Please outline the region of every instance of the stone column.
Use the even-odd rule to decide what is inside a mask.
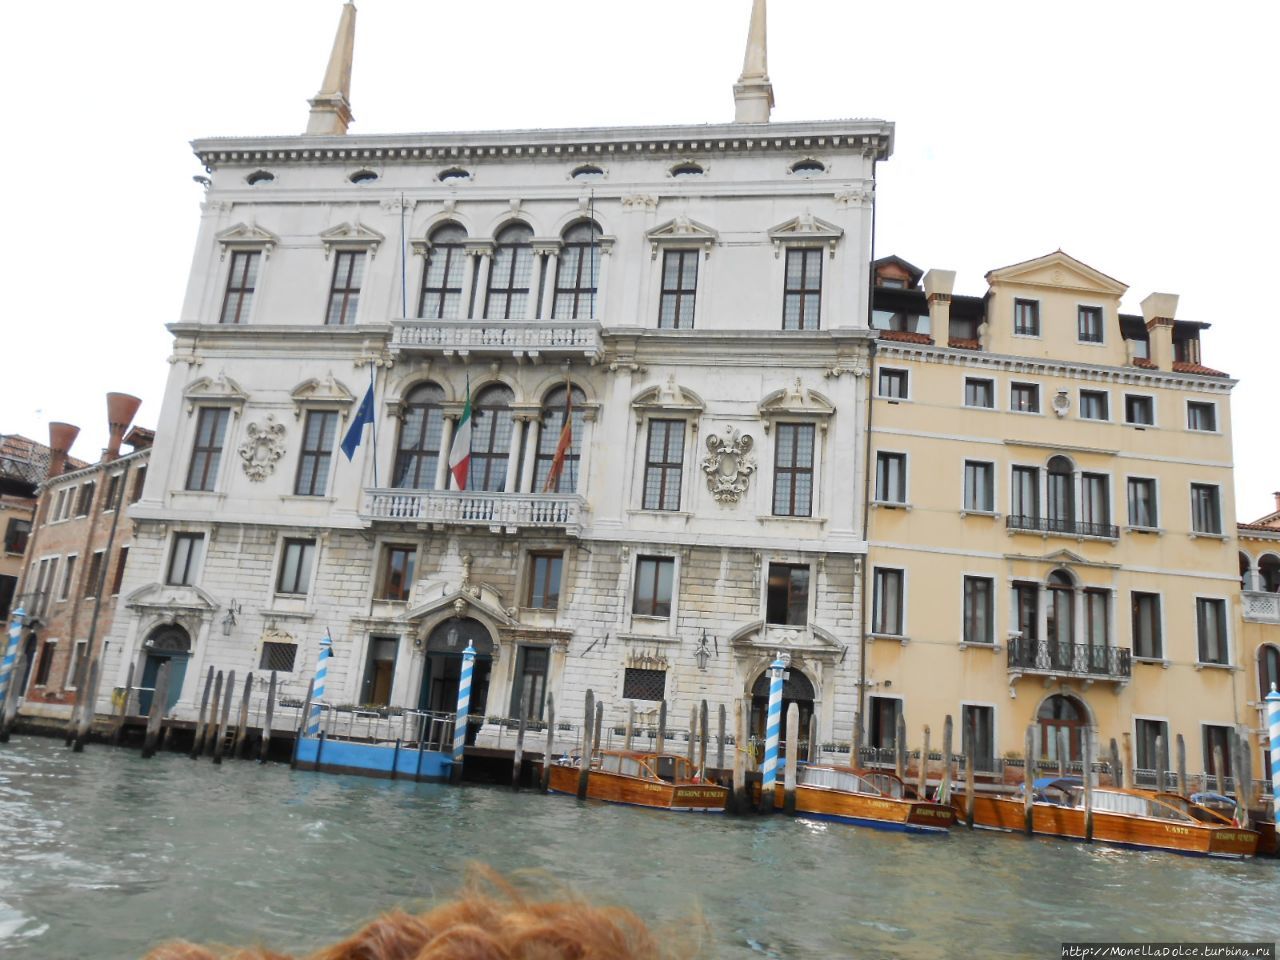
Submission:
[[[541,302],[538,316],[542,319],[551,319],[554,305],[554,295],[558,265],[558,251],[552,249],[546,251],[546,260],[547,266],[544,285],[541,294]]]
[[[479,253],[480,262],[475,281],[477,303],[473,315],[477,318],[485,318],[486,312],[486,303],[488,283],[493,259],[491,250],[484,250]]]
[[[441,445],[434,482],[434,490],[445,490],[450,488],[450,476],[448,468],[449,453],[456,421],[456,415],[445,415],[443,419],[441,441]]]
[[[521,441],[523,437],[525,421],[523,417],[513,418],[510,447],[507,464],[504,488],[504,493],[512,493],[516,492],[520,468],[520,461]]]
[[[609,265],[611,258],[612,241],[600,243],[600,260],[598,276],[596,278],[596,290],[592,310],[589,319],[599,320],[603,313],[603,297],[607,287],[606,283],[609,273]]]
[[[463,272],[463,279],[460,298],[459,318],[468,320],[473,314],[471,307],[476,268],[474,259],[481,256],[483,251],[475,249],[465,249],[466,260]]]
[[[535,492],[533,488],[535,476],[536,457],[540,438],[540,418],[531,416],[528,426],[524,460],[518,489],[522,492],[530,493]]]

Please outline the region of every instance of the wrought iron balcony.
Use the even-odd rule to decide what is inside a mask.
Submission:
[[[1038,516],[1010,515],[1006,517],[1007,530],[1078,537],[1092,537],[1110,539],[1118,539],[1118,527],[1114,525]]]
[[[586,504],[579,495],[392,489],[368,489],[361,517],[372,522],[397,522],[488,527],[496,531],[506,529],[513,532],[519,528],[561,529],[574,536],[581,530]]]
[[[1131,675],[1131,652],[1128,648],[1074,643],[1060,643],[1016,637],[1010,640],[1008,647],[1008,668],[1011,674],[1030,674],[1127,681]]]
[[[391,349],[397,352],[427,353],[448,356],[500,356],[531,360],[567,358],[595,360],[601,352],[600,324],[593,320],[406,320],[394,321]]]
[[[1258,622],[1280,624],[1280,593],[1249,591],[1242,591],[1243,619]]]

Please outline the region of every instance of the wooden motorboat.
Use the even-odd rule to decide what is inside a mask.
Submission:
[[[951,807],[911,796],[907,786],[895,775],[887,772],[859,770],[849,767],[801,764],[797,766],[796,815],[838,821],[876,828],[917,833],[945,833],[954,822],[955,814]],[[775,808],[784,808],[784,784],[778,783],[775,793]]]
[[[1175,795],[1111,787],[1100,787],[1092,789],[1093,839],[1098,842],[1147,849],[1159,849],[1188,854],[1239,858],[1253,856],[1258,846],[1259,833],[1239,827],[1227,818]],[[1039,778],[1033,785],[1033,833],[1070,839],[1085,839],[1083,783],[1076,777],[1055,778]],[[974,798],[974,826],[1019,833],[1025,829],[1023,795],[976,794]],[[963,816],[966,805],[963,792],[952,795],[958,815]]]
[[[728,796],[728,788],[712,783],[701,782],[695,767],[685,757],[669,754],[620,751],[603,751],[594,757],[588,776],[587,797],[604,801],[677,811],[722,813]],[[549,789],[553,792],[577,795],[580,770],[578,763],[565,759],[550,766]]]
[[[1191,794],[1189,800],[1200,807],[1217,814],[1225,820],[1234,823],[1240,822],[1241,816],[1235,799],[1213,792],[1204,791]],[[1251,828],[1259,833],[1258,855],[1273,857],[1280,855],[1280,844],[1277,837],[1276,824],[1273,819],[1259,818],[1255,812],[1251,812],[1249,823]]]

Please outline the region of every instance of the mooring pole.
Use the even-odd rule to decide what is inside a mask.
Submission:
[[[519,791],[523,762],[524,741],[527,728],[527,707],[528,697],[527,692],[521,694],[519,706],[520,715],[518,721],[516,741],[513,753],[512,788]]]
[[[253,679],[253,675],[251,671],[246,677],[242,698],[239,710],[238,722],[233,751],[233,756],[238,759],[244,759],[248,729],[249,710]]]
[[[166,660],[160,666],[158,671],[147,723],[142,757],[150,758],[156,753],[156,743],[160,730],[164,706],[164,702],[167,698],[170,662]]]
[[[727,713],[724,703],[719,703],[718,708],[718,726],[716,766],[719,775],[722,781],[725,767],[725,744],[727,720]]]
[[[1036,724],[1028,724],[1025,737],[1024,772],[1024,831],[1029,836],[1034,834],[1034,800]]]
[[[211,690],[214,680],[214,668],[212,664],[208,669],[206,680],[203,690],[191,754],[191,759],[197,759],[203,751],[208,730],[207,723],[207,711],[210,699]]]
[[[24,670],[26,659],[25,651],[20,650],[17,654],[13,665],[12,676],[4,701],[3,712],[0,716],[0,743],[8,742],[15,722],[20,696],[20,692],[17,688],[16,678],[21,676]]]
[[[603,710],[604,710],[602,698],[597,700],[592,740],[592,748],[593,754],[600,752],[602,740]]]
[[[1093,752],[1092,738],[1090,730],[1086,727],[1081,731],[1082,749],[1084,794],[1083,800],[1085,808],[1084,816],[1085,836],[1085,842],[1093,842],[1094,822],[1092,801],[1093,797],[1093,772],[1092,768]]]
[[[923,743],[918,771],[917,790],[917,798],[922,801],[927,799],[927,791],[930,745],[930,728],[927,723],[923,728]]]
[[[1156,790],[1162,792],[1167,789],[1167,762],[1165,756],[1165,738],[1161,735],[1157,735],[1154,746],[1156,757]]]
[[[1187,775],[1185,742],[1182,734],[1176,734],[1176,756],[1178,787],[1178,793],[1185,797],[1189,796]]]
[[[695,703],[691,708],[688,732],[687,755],[686,759],[692,768],[695,759],[696,739],[698,720],[698,709]]]
[[[268,760],[273,725],[277,683],[277,671],[271,670],[264,720],[261,732],[261,740],[259,750],[259,762],[264,763]]]
[[[660,703],[659,711],[657,736],[655,752],[660,755],[665,752],[667,703],[664,698]]]
[[[213,747],[213,764],[221,764],[227,736],[229,729],[230,711],[235,689],[235,671],[231,669],[228,673],[221,704],[220,723]]]
[[[582,728],[582,742],[579,760],[579,774],[577,790],[577,797],[581,800],[587,797],[592,751],[591,743],[595,703],[593,690],[587,689],[584,699],[584,716]]]
[[[976,717],[971,713],[969,723],[965,724],[965,731],[968,736],[968,743],[965,749],[966,775],[965,809],[966,823],[969,829],[973,829],[974,823],[975,797],[975,764],[976,738]]]
[[[224,678],[223,671],[219,670],[216,675],[213,694],[210,705],[209,723],[205,731],[205,742],[202,747],[202,752],[212,756],[219,733],[219,706],[223,696]],[[229,683],[226,689],[230,689]]]
[[[73,745],[73,752],[82,752],[92,727],[96,712],[95,708],[97,692],[102,668],[102,659],[100,655],[93,663],[90,670],[85,699],[75,733]]]
[[[553,694],[547,693],[547,708],[546,712],[547,720],[546,738],[540,780],[540,788],[542,793],[547,793],[549,789],[550,769],[553,759],[554,748],[555,714],[555,704]]]
[[[633,748],[635,709],[634,701],[628,701],[628,712],[625,731],[624,747],[625,751],[630,752]]]
[[[730,799],[733,812],[740,812],[746,810],[745,799],[747,792],[745,776],[744,751],[744,706],[741,698],[735,698],[735,741],[733,755],[731,787]]]
[[[784,812],[793,816],[795,812],[797,777],[797,765],[799,749],[799,711],[797,703],[793,702],[788,705],[786,720],[786,752],[784,770]],[[776,803],[776,789],[774,799]]]
[[[951,805],[952,769],[953,723],[951,715],[947,714],[945,718],[943,732],[943,753],[944,767],[937,797],[939,803]]]
[[[119,746],[122,738],[124,722],[131,694],[135,667],[134,663],[130,663],[127,670],[126,683],[123,696],[120,703],[115,711],[110,741],[113,746]]]
[[[758,807],[760,814],[773,811],[775,801],[779,745],[781,730],[781,710],[784,678],[788,662],[780,652],[770,666],[770,683],[767,707],[765,752],[762,773],[761,792]]]
[[[1121,766],[1118,741],[1114,737],[1110,739],[1109,749],[1110,755],[1110,764],[1113,781],[1113,785],[1117,787],[1125,787],[1123,771]]]
[[[708,729],[709,721],[707,700],[703,699],[700,704],[699,719],[699,741],[698,772],[700,778],[706,780],[706,764],[708,741]]]
[[[300,746],[305,734],[307,727],[314,690],[314,677],[309,680],[307,692],[298,725],[295,731],[293,746],[290,764],[291,769],[297,769]]]
[[[477,652],[469,639],[467,646],[463,652],[463,660],[459,682],[455,720],[450,781],[456,784],[462,780],[474,665]]]
[[[895,742],[894,746],[895,756],[895,773],[899,781],[905,781],[906,773],[907,731],[904,712],[899,709],[895,727]]]

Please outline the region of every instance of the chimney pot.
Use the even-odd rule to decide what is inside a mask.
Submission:
[[[51,478],[59,475],[64,471],[66,459],[70,449],[80,431],[78,427],[69,423],[52,421],[49,425],[49,445],[51,451],[47,476]]]
[[[1149,360],[1159,369],[1168,371],[1172,368],[1173,354],[1173,330],[1179,297],[1173,294],[1163,293],[1151,293],[1140,303],[1148,332],[1149,350]]]
[[[107,399],[109,432],[109,441],[103,460],[113,460],[118,458],[121,442],[142,401],[136,397],[121,393],[107,393]]]

